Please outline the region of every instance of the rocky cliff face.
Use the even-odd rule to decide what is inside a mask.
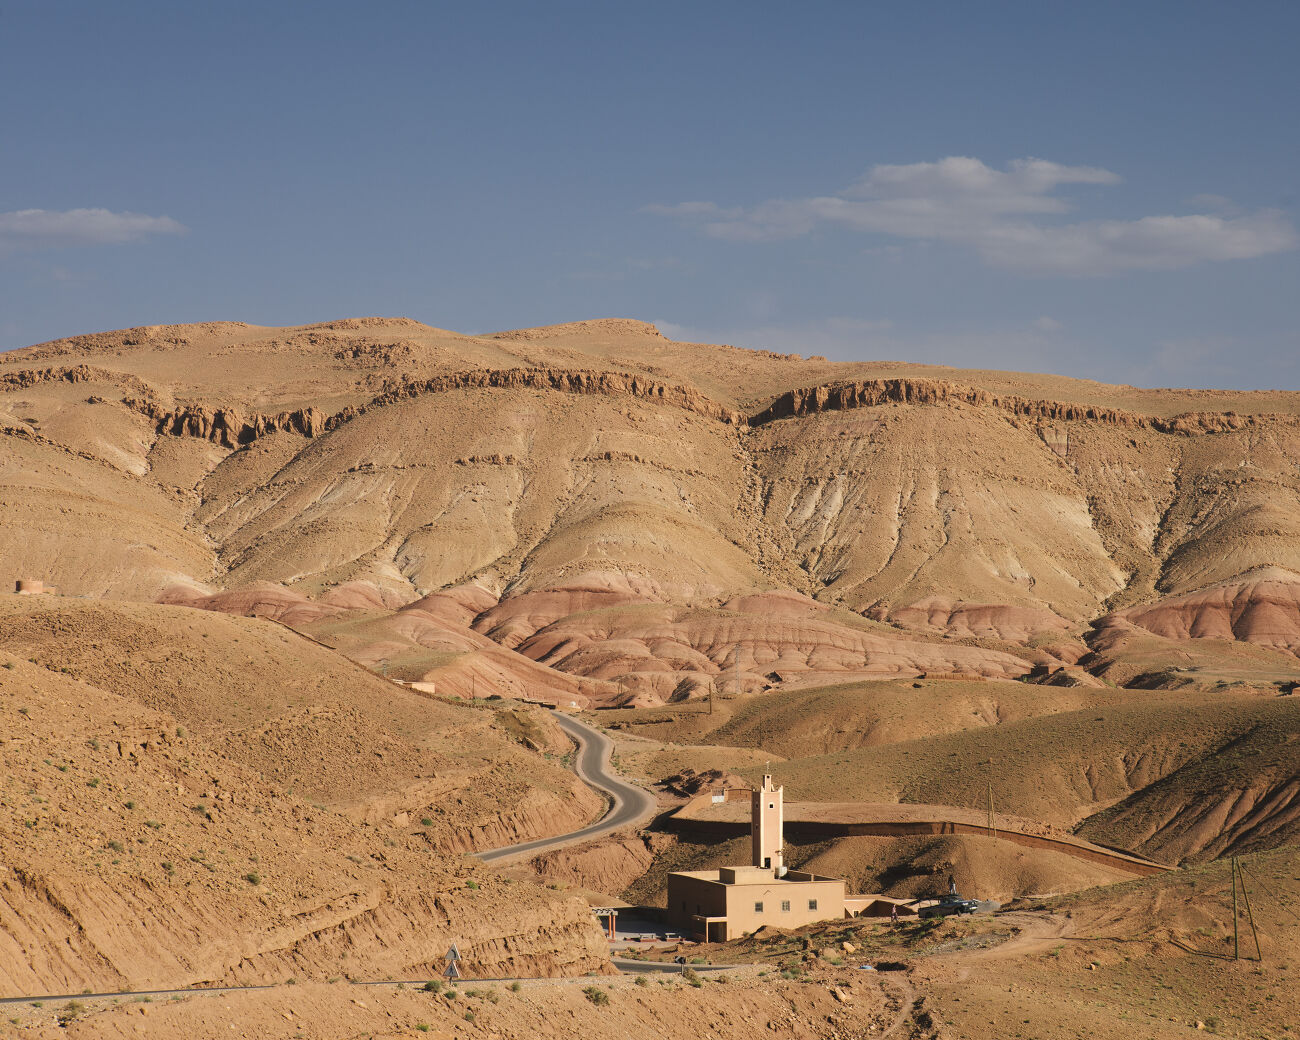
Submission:
[[[873,379],[794,389],[779,395],[771,405],[749,418],[750,426],[759,426],[782,418],[812,415],[821,412],[876,407],[889,403],[922,405],[961,404],[1004,411],[1020,417],[1065,422],[1092,421],[1123,428],[1153,430],[1184,435],[1225,432],[1281,422],[1294,425],[1294,416],[1264,415],[1239,415],[1234,412],[1190,412],[1170,417],[1145,415],[1110,407],[1005,395],[948,381],[927,379]]]

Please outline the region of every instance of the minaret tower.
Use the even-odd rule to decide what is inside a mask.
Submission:
[[[761,789],[751,792],[751,831],[753,864],[758,867],[770,869],[779,875],[783,872],[782,848],[783,844],[783,787],[774,787],[771,775],[764,775]]]

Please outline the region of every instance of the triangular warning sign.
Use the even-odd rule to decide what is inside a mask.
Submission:
[[[453,944],[446,953],[445,958],[448,962],[453,962],[461,960],[461,955],[456,944]]]
[[[460,971],[455,961],[450,961],[445,969],[444,974],[448,979],[456,979],[461,977]]]

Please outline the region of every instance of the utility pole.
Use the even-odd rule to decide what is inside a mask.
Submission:
[[[1257,930],[1253,916],[1253,912],[1245,882],[1244,869],[1237,858],[1233,856],[1233,863],[1236,875],[1240,880],[1242,897],[1246,907],[1248,918],[1252,931],[1252,935],[1257,953],[1256,960],[1262,962],[1262,953],[1259,942]]]
[[[1238,913],[1237,880],[1237,864],[1236,857],[1231,857],[1232,877],[1233,919],[1233,930],[1234,960],[1239,959]]]

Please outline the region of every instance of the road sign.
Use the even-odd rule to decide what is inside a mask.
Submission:
[[[443,975],[449,979],[457,979],[462,977],[459,969],[455,961],[449,961]]]
[[[461,955],[456,944],[453,944],[448,950],[445,956],[445,960],[449,962],[453,962],[461,960]]]

